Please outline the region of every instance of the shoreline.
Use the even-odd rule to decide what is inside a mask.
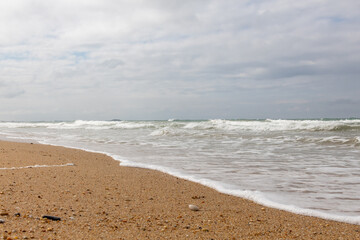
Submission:
[[[44,165],[61,165],[73,162],[74,166],[14,169],[0,170],[0,218],[6,222],[0,224],[0,237],[37,238],[65,239],[70,237],[77,239],[134,239],[155,239],[159,238],[178,239],[277,239],[281,238],[292,239],[360,239],[360,226],[351,224],[301,215],[266,207],[245,199],[221,193],[211,188],[154,170],[120,166],[118,161],[104,154],[69,148],[48,145],[0,141],[0,168],[5,168]],[[61,217],[61,222],[42,219],[43,214]],[[190,203],[200,207],[200,211],[192,211],[187,207]]]
[[[256,196],[251,195],[250,197],[244,196],[244,194],[240,194],[234,193],[234,190],[229,190],[220,186],[215,182],[207,181],[205,182],[187,175],[182,175],[177,173],[173,171],[166,170],[162,167],[152,165],[148,165],[140,163],[126,163],[129,161],[122,159],[118,158],[118,156],[105,152],[82,148],[69,146],[52,144],[46,143],[42,143],[28,139],[20,141],[13,141],[8,139],[2,140],[0,137],[0,141],[5,141],[25,143],[33,143],[58,147],[62,147],[72,149],[84,151],[97,154],[103,154],[109,157],[118,162],[121,167],[126,167],[139,168],[156,171],[178,178],[208,187],[220,193],[241,198],[247,200],[251,201],[259,205],[284,211],[296,214],[313,217],[340,222],[351,224],[360,225],[360,216],[342,216],[316,211],[318,210],[305,209],[300,207],[274,202],[265,198],[260,199]],[[124,165],[124,161],[126,162]]]

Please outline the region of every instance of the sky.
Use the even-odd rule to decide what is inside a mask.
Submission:
[[[39,0],[0,1],[0,121],[102,120],[117,119],[131,120],[178,119],[311,118],[337,118],[360,117],[360,0],[304,0],[300,1],[280,0],[196,0],[192,1],[176,0],[63,0],[59,1]]]

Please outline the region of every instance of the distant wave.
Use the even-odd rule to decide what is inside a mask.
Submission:
[[[94,130],[115,129],[130,129],[153,128],[155,131],[162,128],[167,128],[166,132],[172,132],[168,130],[178,128],[192,130],[217,130],[232,131],[236,130],[249,131],[259,131],[263,132],[272,131],[296,131],[300,130],[313,131],[339,131],[360,130],[360,119],[338,120],[275,120],[271,119],[261,120],[229,120],[217,119],[201,121],[184,121],[170,119],[166,121],[92,121],[78,120],[70,122],[0,122],[0,127],[5,128],[38,128],[61,129],[90,129]]]
[[[0,127],[15,128],[38,128],[61,129],[91,129],[95,130],[110,129],[128,129],[145,128],[149,128],[154,127],[154,124],[148,122],[116,121],[91,121],[77,120],[72,122],[0,122]]]
[[[215,119],[217,120],[212,120],[200,122],[190,122],[185,125],[184,128],[191,129],[210,129],[235,130],[260,131],[294,131],[298,130],[319,131],[342,131],[354,129],[360,129],[360,120],[335,120],[331,121],[317,120],[274,120],[270,119],[262,120],[255,120],[251,121],[245,120],[227,120]]]

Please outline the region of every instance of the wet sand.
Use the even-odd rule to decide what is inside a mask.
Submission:
[[[220,193],[212,189],[156,171],[136,168],[120,167],[118,162],[105,155],[70,149],[37,144],[8,142],[0,141],[0,217],[3,221],[0,225],[0,239],[360,239],[360,226],[294,214],[261,206],[250,201]],[[41,218],[45,215],[60,217],[60,222]],[[22,167],[41,165],[62,165],[71,163],[75,165],[45,167]],[[200,207],[200,211],[191,211],[187,205],[194,204]]]

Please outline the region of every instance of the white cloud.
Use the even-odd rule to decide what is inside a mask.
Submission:
[[[91,119],[134,118],[156,118],[265,117],[263,113],[271,114],[270,109],[280,102],[298,103],[312,100],[324,104],[335,96],[339,99],[359,100],[358,80],[360,59],[359,54],[360,46],[359,41],[360,3],[354,0],[336,1],[309,0],[295,2],[279,0],[265,1],[167,1],[163,0],[145,1],[115,1],[110,0],[72,1],[16,0],[0,2],[0,100],[10,104],[16,114],[0,115],[0,119],[33,120],[86,118]],[[277,117],[301,117],[301,111],[290,112],[283,108]],[[327,111],[319,112],[317,108],[312,114],[335,116],[336,112]],[[346,81],[348,86],[336,93],[337,86]],[[250,103],[259,110],[251,111],[243,103]],[[0,104],[0,112],[12,112]],[[348,114],[358,114],[355,108],[349,108]],[[29,107],[25,101],[31,101],[35,107]],[[324,95],[323,88],[333,91]]]

